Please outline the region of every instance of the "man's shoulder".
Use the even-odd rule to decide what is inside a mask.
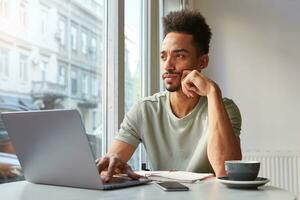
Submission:
[[[167,92],[165,91],[161,92],[159,92],[152,95],[144,98],[139,101],[139,104],[155,104],[159,103],[163,101],[166,101],[167,97]]]
[[[226,107],[226,105],[236,105],[234,101],[230,98],[226,97],[223,97],[222,101],[223,99],[223,103]]]

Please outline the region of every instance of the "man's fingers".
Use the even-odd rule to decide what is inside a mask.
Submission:
[[[128,176],[129,177],[135,180],[139,179],[141,176],[138,174],[134,173],[132,169],[130,167],[126,170],[128,171],[126,172]]]
[[[192,70],[183,70],[182,73],[181,79],[183,80]]]
[[[195,97],[193,96],[197,95],[197,89],[195,85],[191,82],[187,81],[189,80],[184,80],[182,83],[182,89],[185,95],[189,97]]]
[[[99,173],[108,167],[109,163],[109,157],[105,157],[107,156],[104,157],[100,159],[97,159],[96,161],[96,165],[98,169]]]
[[[116,168],[119,161],[118,158],[114,157],[111,157],[109,161],[110,161],[109,164],[107,173],[105,178],[104,179],[105,182],[109,182],[114,174],[115,168]]]
[[[101,173],[104,169],[107,169],[105,176],[103,179],[104,182],[109,182],[115,173],[126,173],[130,178],[135,179],[135,180],[140,178],[141,176],[133,172],[133,171],[130,166],[128,166],[126,162],[124,162],[117,156],[115,156],[109,155],[95,161],[100,174],[103,175],[103,173]]]

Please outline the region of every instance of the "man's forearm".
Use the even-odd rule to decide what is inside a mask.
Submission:
[[[241,153],[239,137],[235,136],[229,117],[223,103],[221,92],[217,85],[213,85],[211,91],[207,96],[208,100],[208,115],[209,119],[208,138],[208,146],[207,148],[208,158],[217,176],[222,176],[226,175],[224,164],[224,160],[230,160],[241,159]]]
[[[116,140],[114,140],[110,148],[109,149],[107,154],[110,155],[117,155],[122,161],[126,162],[130,159],[133,154],[135,150],[135,147],[133,145],[126,143],[122,141]]]

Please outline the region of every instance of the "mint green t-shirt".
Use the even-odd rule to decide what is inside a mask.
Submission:
[[[171,109],[170,102],[170,92],[165,92],[157,93],[149,97],[143,99],[137,103],[127,112],[118,132],[115,137],[115,139],[131,144],[137,147],[140,143],[144,144],[150,164],[151,170],[177,170],[197,172],[213,172],[207,156],[207,151],[208,107],[206,97],[200,97],[199,102],[191,112],[183,118],[179,118],[174,115]],[[232,100],[224,98],[223,101],[231,122],[235,134],[239,137],[241,128],[241,116],[238,108]]]

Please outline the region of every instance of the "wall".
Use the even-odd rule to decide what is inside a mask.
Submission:
[[[217,82],[222,87],[223,95],[234,99],[241,111],[243,119],[241,140],[243,151],[248,150],[259,150],[263,151],[274,150],[287,150],[292,151],[300,149],[300,83],[299,79],[300,73],[300,27],[299,23],[300,15],[300,1],[292,0],[288,0],[284,1],[280,0],[253,0],[249,1],[241,0],[228,0],[224,1],[218,0],[199,0],[194,2],[194,7],[201,11],[211,26],[213,34],[210,56],[210,64],[205,73],[211,78]]]

